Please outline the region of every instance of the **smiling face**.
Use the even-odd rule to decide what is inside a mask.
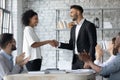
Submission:
[[[73,8],[70,10],[70,17],[71,17],[73,21],[77,20],[78,14],[77,15],[77,10]]]
[[[82,16],[82,13],[78,10],[73,8],[71,9],[70,10],[70,16],[74,22],[75,21],[79,18],[77,17],[80,17]]]
[[[29,25],[33,27],[37,26],[38,22],[38,17],[39,16],[35,15],[31,18],[30,17],[30,21]]]

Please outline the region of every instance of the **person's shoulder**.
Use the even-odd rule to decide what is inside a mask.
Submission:
[[[88,24],[94,25],[94,23],[92,23],[92,22],[85,19],[85,21],[84,22]]]
[[[4,57],[1,55],[1,51],[0,54],[0,62],[3,62],[4,61]]]
[[[120,53],[116,53],[118,54],[114,56],[116,56],[116,58],[120,58]]]
[[[96,28],[94,23],[92,23],[92,22],[85,19],[84,23],[85,23],[87,28],[91,28],[91,27],[95,29]]]
[[[119,53],[113,57],[113,59],[115,62],[119,62],[120,64],[120,53]]]
[[[32,27],[28,26],[27,25],[24,29],[24,31],[32,31],[34,29]]]

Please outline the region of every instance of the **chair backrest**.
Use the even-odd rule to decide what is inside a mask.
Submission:
[[[28,71],[40,71],[42,62],[42,59],[35,59],[30,61],[26,64],[26,66]]]

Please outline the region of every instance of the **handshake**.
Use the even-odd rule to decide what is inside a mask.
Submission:
[[[55,40],[50,40],[48,43],[53,47],[58,47],[59,46],[59,42]]]

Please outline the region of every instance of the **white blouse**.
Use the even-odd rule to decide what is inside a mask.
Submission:
[[[36,42],[39,42],[40,41],[34,30],[35,29],[29,26],[26,26],[24,30],[23,44],[23,52],[25,52],[25,57],[26,57],[30,56],[30,60],[36,59],[37,58],[41,58],[41,56],[40,47],[35,48],[31,47],[32,44]]]

